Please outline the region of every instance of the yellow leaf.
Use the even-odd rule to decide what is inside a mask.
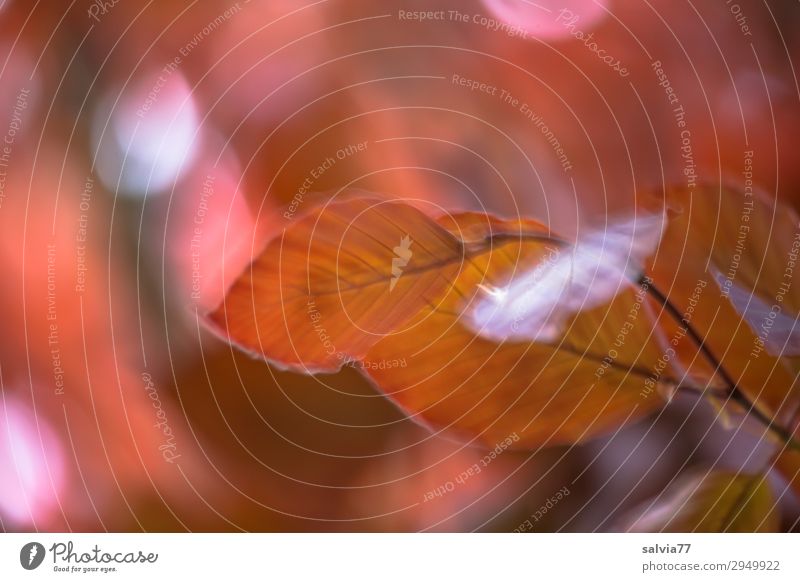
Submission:
[[[653,502],[646,503],[617,526],[618,530],[642,532],[735,532],[746,533],[779,531],[779,517],[771,491],[764,475],[751,475],[722,472],[710,472],[681,480],[661,495]]]

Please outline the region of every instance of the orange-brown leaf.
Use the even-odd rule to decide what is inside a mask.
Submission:
[[[400,406],[421,422],[494,445],[511,435],[519,436],[519,444],[530,447],[578,442],[615,429],[664,405],[657,389],[675,381],[672,366],[668,364],[658,377],[651,373],[661,355],[658,333],[644,304],[645,292],[626,277],[618,281],[619,289],[595,307],[583,305],[572,313],[559,299],[570,295],[569,280],[560,288],[547,288],[548,264],[573,260],[574,247],[557,240],[536,238],[536,230],[517,222],[505,222],[495,219],[474,220],[473,216],[444,219],[470,225],[472,238],[484,241],[490,228],[496,245],[475,256],[453,281],[448,294],[436,307],[427,307],[405,331],[383,338],[366,356],[371,364],[399,358],[406,364],[398,368],[369,366],[364,371]],[[520,281],[534,290],[541,284],[541,295],[552,304],[543,307],[535,302],[506,306],[502,295]],[[476,313],[486,312],[497,301],[496,310],[508,312],[501,317],[476,318]],[[530,275],[544,268],[540,277]]]
[[[764,415],[785,424],[794,412],[800,399],[793,373],[787,367],[787,357],[800,355],[800,326],[794,327],[800,304],[800,283],[793,281],[794,265],[800,240],[799,220],[793,211],[756,193],[747,193],[724,187],[699,187],[692,191],[670,190],[665,199],[673,212],[658,249],[649,262],[648,271],[655,284],[685,321],[677,324],[674,315],[663,310],[659,323],[669,337],[677,340],[676,353],[689,369],[690,377],[718,388],[729,388],[732,381]],[[726,380],[685,330],[690,326],[704,341],[706,349],[730,378]]]
[[[447,215],[434,220],[408,205],[361,197],[317,207],[291,225],[253,263],[232,288],[221,307],[210,316],[235,341],[279,364],[313,370],[331,371],[352,360],[394,400],[418,421],[494,444],[510,437],[520,446],[573,443],[616,428],[657,408],[663,403],[656,388],[677,383],[674,365],[668,362],[654,375],[663,342],[645,303],[646,289],[639,288],[637,263],[659,238],[661,218],[650,214],[603,233],[593,233],[574,246],[550,234],[548,228],[534,221],[506,221],[478,213]]]
[[[288,225],[280,236],[272,240],[230,289],[222,305],[208,316],[230,339],[249,351],[261,355],[281,365],[307,371],[336,371],[344,364],[362,358],[372,344],[385,335],[401,327],[426,304],[433,301],[447,289],[449,273],[455,273],[464,258],[463,244],[417,209],[407,205],[368,197],[360,197],[318,206]]]

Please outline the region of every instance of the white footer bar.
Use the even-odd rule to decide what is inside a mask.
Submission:
[[[225,580],[372,581],[453,580],[460,581],[513,580],[710,580],[759,581],[800,580],[800,537],[790,534],[343,534],[1,534],[0,539],[0,580],[106,580],[111,581],[172,580],[196,575],[201,580]]]

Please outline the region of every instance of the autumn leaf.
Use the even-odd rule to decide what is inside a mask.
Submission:
[[[750,475],[716,471],[693,476],[679,481],[653,501],[647,503],[617,524],[617,530],[639,532],[695,532],[699,533],[726,532],[752,533],[778,531],[779,517],[773,496],[764,475]]]
[[[275,363],[301,371],[334,372],[349,362],[361,359],[376,341],[404,325],[428,302],[432,302],[447,289],[449,279],[466,257],[464,245],[420,211],[408,205],[371,198],[353,198],[346,201],[320,205],[291,222],[281,235],[273,240],[230,289],[221,307],[209,316],[227,336],[248,351],[264,355]],[[395,251],[409,235],[412,241],[413,265],[401,265],[406,250]]]
[[[671,189],[665,194],[670,217],[658,249],[647,262],[647,272],[663,296],[657,301],[668,308],[662,310],[659,324],[673,343],[678,358],[687,365],[688,376],[697,384],[721,391],[725,400],[733,399],[746,409],[750,406],[767,421],[785,426],[800,402],[800,387],[794,381],[796,374],[791,368],[800,347],[800,326],[795,327],[800,305],[800,283],[794,280],[795,263],[800,245],[800,220],[791,209],[771,201],[757,192],[743,192],[725,187],[700,187],[693,190]]]
[[[760,419],[766,431],[788,441],[783,425],[799,403],[793,381],[795,307],[800,301],[784,267],[800,246],[795,215],[758,197],[745,198],[730,189],[705,187],[691,191],[670,190],[661,204],[648,200],[637,213],[610,219],[603,229],[585,231],[574,241],[566,241],[535,220],[506,221],[481,213],[444,214],[435,218],[409,204],[356,193],[311,206],[273,240],[236,282],[210,319],[229,340],[279,365],[306,372],[333,372],[345,365],[356,366],[408,414],[421,423],[491,445],[515,435],[519,447],[577,443],[618,428],[659,408],[678,388],[695,390],[725,409],[732,404]],[[757,327],[765,319],[773,324],[767,333]]]
[[[221,307],[209,316],[230,339],[280,365],[315,371],[334,371],[346,363],[358,367],[411,416],[420,422],[494,444],[516,434],[520,447],[577,442],[641,417],[664,403],[656,389],[676,381],[670,364],[656,377],[650,372],[660,355],[660,341],[644,301],[646,291],[638,283],[642,271],[636,264],[654,249],[660,235],[661,217],[650,214],[623,222],[604,233],[591,232],[573,245],[551,234],[545,226],[533,221],[505,221],[479,213],[448,214],[435,220],[407,204],[359,197],[315,207],[273,240],[232,288]]]
[[[452,282],[449,292],[440,303],[422,310],[409,330],[382,338],[368,353],[368,362],[382,362],[399,357],[409,365],[397,368],[368,365],[364,371],[398,404],[420,422],[458,433],[467,438],[477,437],[490,446],[515,433],[524,447],[576,443],[644,416],[664,403],[654,388],[671,381],[669,365],[662,378],[654,381],[652,394],[643,389],[660,354],[652,321],[642,304],[646,292],[632,282],[638,278],[635,269],[628,273],[629,250],[609,236],[606,248],[591,235],[576,246],[524,236],[536,233],[523,224],[484,218],[480,235],[473,217],[469,217],[476,238],[491,236],[504,242],[477,254]],[[458,232],[463,217],[446,217],[440,220],[453,232]],[[632,241],[623,237],[625,247]]]

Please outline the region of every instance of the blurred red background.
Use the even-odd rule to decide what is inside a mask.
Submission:
[[[713,412],[689,399],[678,399],[655,418],[588,446],[506,453],[461,484],[455,479],[483,458],[485,451],[431,434],[408,419],[352,369],[320,378],[286,373],[243,355],[208,333],[200,320],[266,239],[279,233],[296,194],[353,187],[435,203],[445,209],[485,209],[503,216],[529,215],[571,235],[635,204],[637,194],[692,180],[754,185],[796,207],[800,204],[800,105],[795,60],[800,54],[800,6],[795,2],[738,1],[739,13],[723,2],[540,1],[541,8],[504,0],[366,2],[362,0],[151,2],[6,2],[0,7],[0,135],[0,246],[5,274],[1,288],[0,524],[5,531],[109,530],[408,531],[513,530],[565,486],[571,493],[537,524],[538,531],[611,529],[616,516],[662,490],[677,474],[702,463],[737,468],[766,459],[757,439],[716,427]],[[782,498],[788,529],[798,517],[798,499]],[[679,105],[685,111],[690,151],[674,114]],[[592,46],[624,64],[627,76],[605,63]],[[336,163],[316,177],[312,172],[331,156]],[[432,10],[425,21],[403,15]]]

